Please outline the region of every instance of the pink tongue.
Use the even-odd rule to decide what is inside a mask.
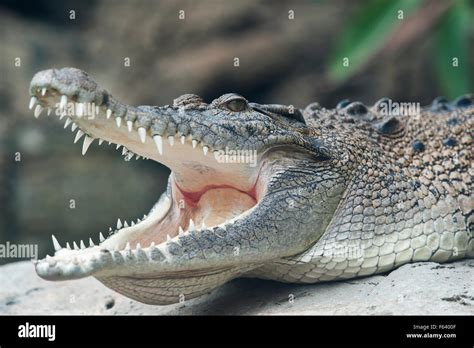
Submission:
[[[218,225],[237,216],[253,207],[257,203],[252,197],[233,188],[218,188],[207,191],[201,195],[200,199],[197,205],[193,210],[193,219],[197,226],[201,226],[203,221],[207,227],[210,227]]]

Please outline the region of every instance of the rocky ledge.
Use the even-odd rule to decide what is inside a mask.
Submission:
[[[142,304],[129,299],[110,290],[93,278],[88,278],[74,281],[50,282],[41,279],[36,275],[31,262],[18,262],[0,266],[0,314],[136,314],[179,315],[198,314],[263,315],[267,314],[290,315],[383,315],[434,314],[451,315],[474,314],[474,259],[445,264],[426,262],[405,265],[387,274],[343,281],[308,285],[285,284],[254,279],[237,279],[214,291],[207,295],[175,305],[165,306],[154,306]]]

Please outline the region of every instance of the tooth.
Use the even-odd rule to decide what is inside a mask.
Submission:
[[[201,230],[205,230],[207,227],[205,223],[203,222],[202,221]]]
[[[186,138],[183,134],[180,138],[181,145],[182,143],[184,145],[185,144],[185,140]]]
[[[127,123],[127,127],[129,132],[130,132],[132,131],[133,123],[132,121],[128,120]]]
[[[101,242],[105,241],[105,239],[101,231],[99,234],[99,241]]]
[[[41,113],[44,109],[41,105],[37,105],[35,109],[34,114],[35,118],[38,118]]]
[[[145,213],[143,216],[143,219],[146,219],[147,217],[147,215]]]
[[[155,242],[151,242],[149,246],[149,248],[154,248],[155,246]]]
[[[118,144],[116,146],[116,150],[117,150],[123,145]]]
[[[73,244],[74,250],[79,250],[80,249],[76,242],[74,240]]]
[[[49,106],[47,109],[47,115],[49,116],[51,114],[52,110]]]
[[[137,160],[141,158],[142,157],[138,155],[137,154],[135,159]]]
[[[141,222],[141,219],[138,218],[137,220],[137,224]]]
[[[43,87],[41,91],[41,95],[44,96],[45,95],[47,90],[46,87]]]
[[[167,242],[171,241],[171,238],[169,234],[167,234]]]
[[[196,142],[198,141],[194,139],[193,138],[192,143],[193,148],[196,148],[198,142]]]
[[[141,142],[144,143],[145,143],[146,139],[146,129],[144,127],[140,127],[138,128],[138,132]]]
[[[91,247],[95,246],[95,245],[92,240],[93,239],[89,238],[89,247]]]
[[[82,249],[86,249],[86,247],[82,239],[80,242],[80,248]]]
[[[215,159],[218,160],[219,160],[220,156],[219,151],[217,151],[217,150],[213,152],[214,156]]]
[[[132,247],[130,247],[130,242],[127,242],[125,249],[128,250]]]
[[[62,120],[67,114],[66,110],[64,109],[65,110],[61,110],[59,117],[59,120]]]
[[[121,117],[116,117],[116,123],[117,127],[119,127],[120,129],[121,125],[121,121],[122,121]]]
[[[101,146],[104,141],[104,139],[99,139],[98,143],[100,147],[100,144]]]
[[[77,142],[85,133],[83,131],[79,129],[77,133],[75,138],[74,143],[78,143]]]
[[[133,220],[131,223],[131,226],[134,226],[135,224],[135,222]]]
[[[73,133],[78,127],[78,125],[77,124],[73,122],[71,129]]]
[[[203,147],[203,152],[205,156],[207,155],[208,151],[209,148],[206,146]]]
[[[37,98],[33,96],[34,97],[31,97],[29,105],[29,109],[31,110],[36,103],[37,102]]]
[[[128,152],[126,148],[124,146],[122,150],[122,155],[124,155]]]
[[[174,136],[168,136],[168,140],[171,147],[172,146],[174,145]]]
[[[122,223],[120,219],[118,219],[117,224],[117,229],[121,229],[122,227]]]
[[[112,232],[112,227],[109,227],[109,232]]]
[[[139,243],[137,243],[135,249],[138,250],[136,251],[141,250],[141,244]]]
[[[192,219],[189,220],[189,225],[188,230],[191,231],[195,230],[195,228],[194,223]]]
[[[66,248],[69,250],[71,250],[71,247],[68,241],[66,244]]]
[[[62,248],[57,240],[53,234],[52,237],[53,244],[55,251],[58,251],[62,249]]]
[[[85,155],[89,147],[92,143],[94,140],[94,138],[92,138],[87,135],[86,135],[84,139],[82,150],[82,155]]]
[[[124,223],[124,227],[129,227],[128,223],[125,219]]]
[[[179,227],[179,235],[185,234],[184,233],[184,231],[180,225]]]
[[[67,97],[66,95],[62,95],[60,99],[59,109],[63,110],[65,107],[67,103]]]
[[[64,129],[66,129],[71,123],[72,122],[70,118],[67,118],[65,122]]]
[[[161,156],[163,153],[163,147],[162,136],[158,135],[154,135],[156,136],[153,136],[154,141],[156,145],[158,151]]]
[[[112,114],[112,110],[111,109],[107,109],[106,112],[106,118],[109,119],[110,119],[110,118]]]

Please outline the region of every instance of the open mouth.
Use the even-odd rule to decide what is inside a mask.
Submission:
[[[83,241],[60,243],[53,235],[53,241],[56,252],[53,258],[47,256],[50,265],[59,262],[70,262],[79,264],[105,250],[111,252],[127,254],[132,250],[152,259],[154,249],[171,242],[179,243],[179,237],[192,232],[197,233],[217,226],[223,228],[243,218],[255,208],[265,193],[268,176],[262,155],[255,150],[232,150],[221,143],[218,147],[205,141],[205,138],[193,131],[192,127],[178,125],[173,133],[168,129],[156,134],[125,118],[117,104],[113,111],[105,106],[97,106],[92,102],[80,102],[78,95],[67,95],[54,86],[46,84],[36,86],[31,92],[30,109],[34,110],[35,117],[39,117],[43,110],[47,109],[49,114],[55,115],[66,122],[64,127],[76,131],[74,142],[83,141],[82,154],[85,155],[94,140],[98,140],[99,145],[105,142],[121,151],[126,161],[136,155],[162,163],[172,170],[168,184],[168,189],[144,218],[129,222],[118,219],[116,227],[109,229],[108,233],[100,233],[98,239],[93,237],[89,238],[89,247]],[[131,112],[139,113],[144,111],[137,108]]]

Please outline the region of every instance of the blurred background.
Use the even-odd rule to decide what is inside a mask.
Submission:
[[[28,1],[0,0],[1,59],[0,110],[0,243],[38,243],[41,257],[53,251],[50,234],[55,234],[61,242],[92,238],[97,241],[98,231],[106,232],[120,218],[128,220],[140,217],[149,210],[166,186],[168,170],[160,164],[142,160],[125,162],[115,148],[93,144],[85,159],[81,154],[81,142],[73,145],[73,134],[54,118],[43,115],[36,121],[28,107],[30,78],[39,70],[72,66],[84,70],[122,102],[133,105],[171,104],[173,99],[184,93],[197,93],[209,101],[227,92],[237,92],[253,102],[290,104],[303,108],[314,100],[326,107],[333,107],[342,99],[360,100],[368,105],[385,96],[400,101],[415,101],[425,105],[440,94],[450,98],[473,91],[474,6],[472,1],[427,0],[329,1],[294,0],[282,1],[244,1],[204,0],[198,1],[104,0],[100,1],[44,0]],[[130,58],[130,67],[124,66],[124,58]],[[16,259],[0,259],[0,263],[10,262]]]

